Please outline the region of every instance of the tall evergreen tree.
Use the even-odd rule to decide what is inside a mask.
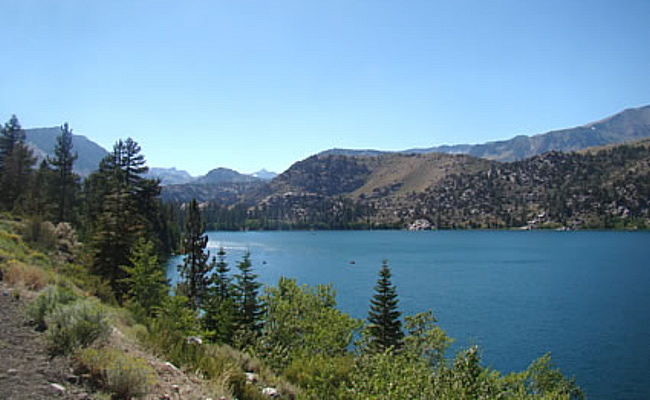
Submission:
[[[35,164],[36,160],[31,149],[25,144],[25,134],[21,127],[19,122],[14,114],[10,120],[3,127],[0,137],[0,190],[0,200],[5,209],[12,209],[17,206],[20,208],[25,205],[18,201],[24,198],[30,186],[30,180],[32,168]]]
[[[40,164],[38,169],[34,172],[26,202],[26,208],[28,213],[32,215],[37,216],[44,220],[53,220],[53,208],[52,206],[50,185],[53,179],[53,172],[50,168],[46,159],[43,159]]]
[[[73,171],[74,162],[78,157],[77,153],[72,153],[73,146],[72,139],[72,131],[66,122],[61,128],[61,133],[56,139],[56,143],[54,149],[54,158],[47,158],[55,173],[52,185],[56,209],[56,218],[59,223],[65,221],[70,222],[73,218],[73,210],[79,189],[79,178]]]
[[[229,275],[230,269],[225,259],[226,253],[223,247],[220,247],[218,253],[217,252],[218,260],[216,263],[216,270],[213,276],[213,282],[216,292],[217,296],[223,299],[227,299],[231,297],[232,292],[231,288],[232,280]]]
[[[234,274],[235,282],[233,287],[238,309],[238,316],[237,321],[238,329],[256,333],[261,329],[260,322],[263,310],[258,298],[258,292],[261,285],[257,280],[257,275],[253,273],[252,266],[249,253],[246,253],[242,261],[238,263],[239,274]]]
[[[148,236],[150,223],[139,208],[141,192],[138,184],[148,181],[139,175],[147,170],[141,163],[145,158],[139,154],[140,147],[128,138],[129,147],[121,139],[113,146],[113,151],[101,161],[99,170],[88,178],[84,191],[85,201],[86,224],[91,225],[90,232],[92,246],[95,252],[94,263],[94,271],[109,281],[117,298],[121,300],[126,290],[124,282],[126,274],[120,266],[130,266],[130,259],[131,250],[137,238],[143,236]]]
[[[188,214],[183,235],[183,254],[185,254],[183,265],[179,265],[179,269],[187,287],[187,295],[191,307],[196,310],[200,308],[210,281],[208,275],[213,266],[208,262],[210,254],[206,249],[208,238],[205,232],[205,227],[201,219],[200,212],[195,198],[188,204]]]
[[[25,140],[25,134],[16,115],[12,115],[9,121],[1,128],[0,141],[0,169],[4,168],[5,165],[10,154],[13,150],[17,143]]]
[[[382,352],[390,348],[399,349],[402,345],[404,334],[401,327],[401,323],[400,319],[401,313],[398,309],[398,298],[395,287],[391,281],[391,272],[387,261],[384,260],[379,274],[379,278],[375,287],[375,293],[371,300],[371,304],[367,319],[369,323],[368,330],[370,342],[369,345],[372,351]]]
[[[232,343],[233,334],[236,327],[236,318],[238,314],[238,310],[233,291],[232,279],[229,275],[230,269],[225,258],[226,254],[224,249],[221,246],[217,254],[218,262],[213,258],[212,264],[216,266],[211,276],[211,284],[207,290],[203,303],[203,311],[202,324],[205,330],[211,333],[213,341],[221,343]]]

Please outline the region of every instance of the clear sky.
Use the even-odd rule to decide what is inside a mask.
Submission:
[[[248,173],[263,168],[281,172],[296,161],[331,147],[395,150],[444,144],[476,143],[580,125],[631,107],[650,104],[650,0],[445,0],[400,1],[370,0],[169,1],[118,0],[0,0],[0,117],[4,123],[15,112],[25,127],[56,126],[68,121],[76,133],[86,135],[109,150],[116,139],[131,136],[140,143],[150,166],[183,168],[196,176],[220,165]]]

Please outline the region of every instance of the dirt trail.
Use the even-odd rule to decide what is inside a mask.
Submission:
[[[50,399],[54,398],[77,399],[86,397],[79,387],[74,387],[66,382],[70,370],[66,359],[60,357],[52,359],[48,356],[43,334],[36,332],[29,323],[24,313],[24,305],[22,301],[14,299],[9,288],[4,283],[0,281],[0,399]],[[62,391],[51,384],[58,385],[66,390]]]

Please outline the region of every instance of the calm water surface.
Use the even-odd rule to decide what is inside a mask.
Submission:
[[[231,268],[248,249],[261,282],[274,285],[280,276],[292,277],[306,284],[334,283],[340,308],[355,317],[365,318],[382,259],[389,260],[403,313],[410,314],[431,309],[447,333],[456,340],[454,350],[474,343],[482,348],[484,363],[504,372],[523,370],[534,359],[548,352],[566,375],[575,377],[590,399],[650,399],[650,234],[619,232],[531,232],[473,231],[408,232],[400,231],[320,232],[209,232],[210,247],[225,246]],[[168,264],[168,276],[175,282],[178,276],[175,266],[183,261],[177,257]]]

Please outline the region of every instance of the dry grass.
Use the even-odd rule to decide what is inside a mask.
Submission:
[[[372,171],[365,184],[354,192],[351,196],[356,197],[361,195],[370,196],[377,190],[399,184],[401,185],[395,194],[402,195],[413,192],[418,193],[439,182],[450,174],[465,172],[471,173],[484,169],[490,165],[489,161],[463,155],[454,155],[436,153],[413,155],[395,154],[379,157],[362,157],[363,162]]]
[[[51,274],[43,270],[42,268],[26,264],[16,260],[9,260],[4,270],[4,278],[11,286],[18,287],[22,287],[34,291],[38,291],[42,289],[50,283],[53,283],[54,279]]]

